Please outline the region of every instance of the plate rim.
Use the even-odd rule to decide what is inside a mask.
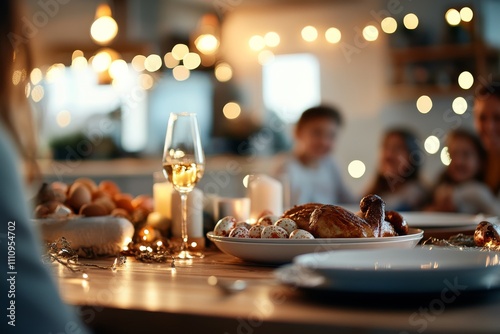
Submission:
[[[272,239],[250,238],[240,238],[220,236],[214,235],[214,231],[207,232],[206,235],[211,241],[218,241],[235,243],[277,245],[305,245],[328,244],[357,244],[376,243],[399,242],[406,240],[422,239],[425,231],[419,228],[410,228],[411,233],[401,236],[383,237],[373,238],[375,237],[365,238],[326,238],[304,239]]]
[[[467,266],[460,266],[444,267],[440,266],[432,269],[406,268],[402,267],[390,268],[381,268],[375,269],[371,267],[370,268],[356,267],[309,267],[297,262],[298,258],[321,254],[320,256],[326,256],[331,253],[334,256],[343,256],[339,253],[349,252],[351,256],[355,253],[371,253],[386,252],[390,249],[383,248],[378,249],[364,249],[342,250],[328,251],[316,254],[314,253],[302,254],[295,257],[293,263],[313,271],[326,271],[351,272],[378,273],[385,273],[390,272],[397,273],[401,272],[408,273],[437,273],[456,272],[462,270],[476,270],[481,269],[490,270],[491,268],[500,269],[500,261],[498,264],[486,266],[479,264]],[[430,246],[422,246],[413,248],[401,249],[398,251],[407,252],[431,252],[444,254],[444,252],[451,252],[470,255],[473,254],[476,256],[486,256],[490,254],[494,254],[500,256],[500,252],[493,251],[489,252],[485,252],[478,249],[472,249],[465,251],[450,248]]]
[[[441,212],[419,211],[410,211],[406,212],[399,212],[412,227],[423,228],[431,228],[462,227],[469,227],[476,226],[483,220],[498,219],[494,216],[488,216],[481,214],[456,213],[448,212]],[[413,222],[406,217],[411,216],[412,215],[419,215],[426,218],[418,222]],[[444,219],[444,217],[454,217],[458,219],[458,221],[439,221],[439,219]],[[432,216],[437,217],[438,222],[432,220]]]

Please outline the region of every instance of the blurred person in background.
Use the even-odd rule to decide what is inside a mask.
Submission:
[[[289,206],[315,202],[325,204],[352,204],[358,202],[344,184],[339,168],[332,157],[340,128],[342,124],[342,116],[340,112],[331,106],[321,105],[305,110],[296,124],[294,135],[295,140],[293,153],[287,156],[284,161],[278,169],[278,179],[282,180],[289,189]]]
[[[493,194],[483,181],[486,158],[486,153],[478,136],[470,131],[463,129],[457,129],[450,132],[447,137],[447,145],[451,162],[439,178],[432,193],[432,201],[426,210],[433,211],[458,212],[462,213],[475,214],[500,215],[500,202]]]
[[[20,1],[4,0],[0,2],[0,89],[0,155],[2,159],[0,166],[0,183],[2,187],[0,194],[0,247],[2,258],[1,290],[3,295],[0,308],[5,312],[2,321],[2,333],[87,333],[86,329],[68,306],[62,302],[49,270],[41,261],[42,248],[39,235],[30,221],[28,199],[29,189],[36,189],[39,175],[36,165],[36,144],[32,116],[25,94],[25,87],[28,82],[31,64],[27,38],[21,34],[21,15],[17,6]],[[8,267],[7,255],[15,253],[14,267]],[[15,271],[16,275],[6,274]]]
[[[474,121],[476,129],[487,153],[484,175],[484,181],[500,201],[500,80],[495,80],[490,83],[484,85],[479,88],[474,101]]]
[[[376,194],[382,197],[386,203],[387,210],[408,211],[412,211],[420,209],[424,202],[427,195],[426,188],[422,185],[419,175],[420,165],[416,158],[420,149],[418,146],[416,137],[410,130],[396,128],[387,131],[384,135],[379,156],[379,161],[375,178],[372,184],[364,194]]]

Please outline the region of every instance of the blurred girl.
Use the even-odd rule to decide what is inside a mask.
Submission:
[[[491,215],[500,215],[500,201],[495,198],[489,188],[481,181],[484,176],[484,170],[486,159],[486,153],[479,138],[471,132],[463,129],[458,129],[448,133],[447,144],[448,150],[451,161],[449,165],[440,177],[434,190],[432,203],[427,209],[434,211],[442,211],[457,212],[473,214],[481,213]]]
[[[490,82],[482,86],[478,87],[476,96],[474,102],[474,117],[475,127],[478,133],[487,153],[486,166],[485,171],[484,180],[490,189],[500,201],[500,78],[496,77]]]
[[[385,133],[382,143],[376,177],[373,183],[366,192],[366,194],[376,194],[382,197],[386,203],[386,207],[390,210],[407,211],[416,210],[420,208],[426,195],[426,190],[422,185],[419,178],[419,162],[416,154],[420,153],[416,137],[409,131],[405,129],[392,129]]]

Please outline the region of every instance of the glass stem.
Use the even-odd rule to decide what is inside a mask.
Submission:
[[[181,201],[182,220],[181,221],[181,232],[182,240],[181,251],[187,251],[188,249],[188,242],[187,221],[187,199],[188,193],[180,193]]]

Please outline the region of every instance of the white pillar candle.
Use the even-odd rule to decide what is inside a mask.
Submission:
[[[203,192],[199,189],[196,188],[188,194],[187,203],[187,230],[189,239],[203,237]],[[174,192],[172,196],[172,237],[181,237],[182,234],[181,229],[182,215],[180,193]]]
[[[250,199],[246,197],[242,198],[228,198],[220,197],[215,200],[214,205],[214,217],[216,221],[226,216],[233,216],[238,221],[247,221],[250,217]]]
[[[250,218],[254,221],[258,218],[261,213],[265,211],[270,211],[275,215],[281,215],[283,212],[283,188],[281,183],[275,179],[263,174],[259,174],[257,175],[252,175],[249,180],[248,187],[248,195],[251,203]]]
[[[153,185],[153,193],[154,207],[154,211],[159,213],[166,218],[171,219],[172,217],[172,212],[171,208],[172,204],[173,185],[169,182],[158,182]]]

